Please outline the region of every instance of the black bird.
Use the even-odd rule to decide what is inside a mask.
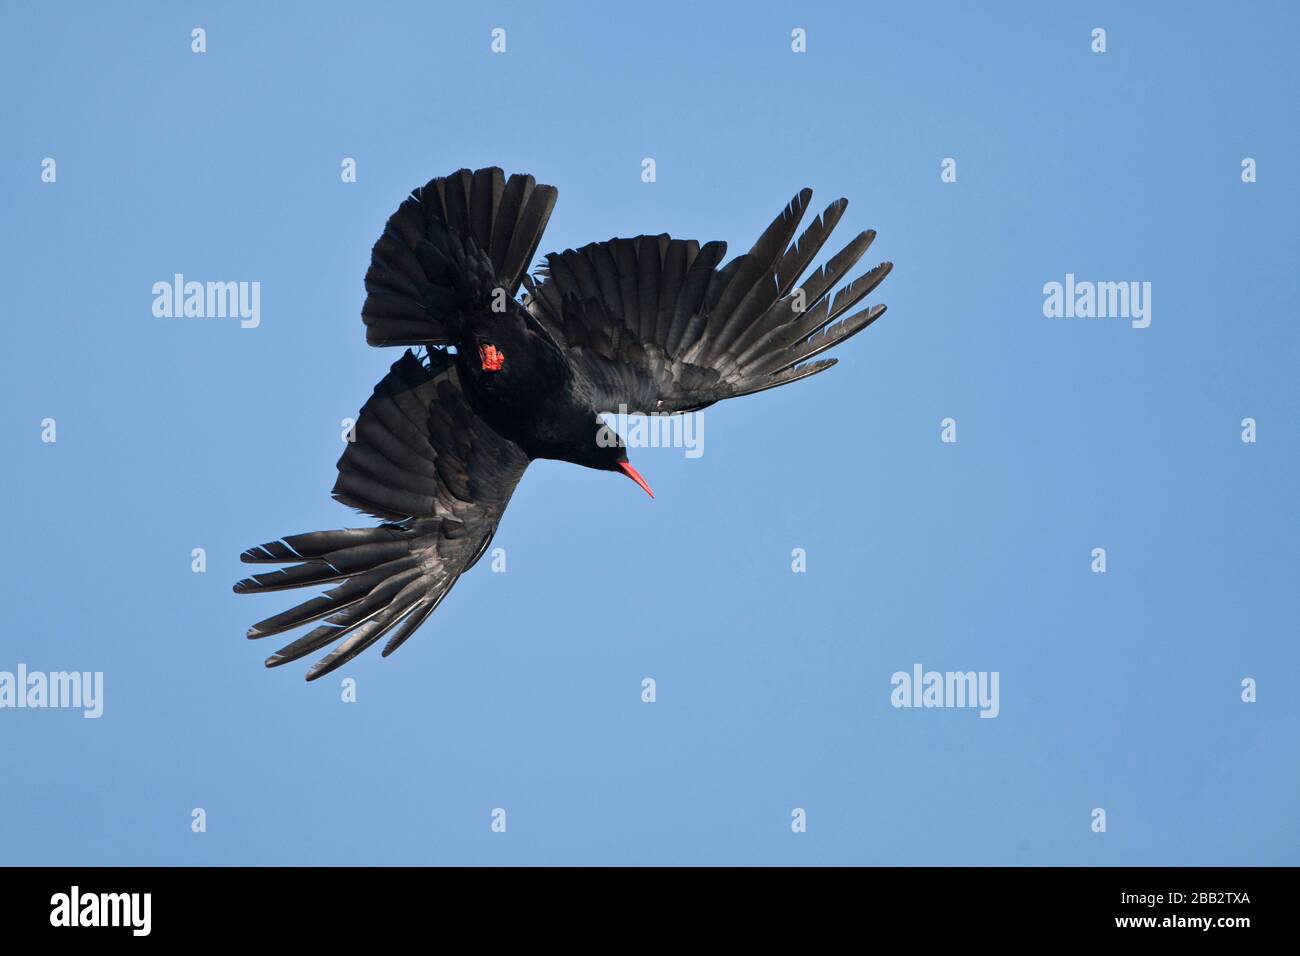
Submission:
[[[832,366],[836,360],[813,358],[865,328],[886,310],[878,304],[841,318],[882,282],[893,266],[884,262],[836,289],[876,237],[869,229],[799,282],[847,208],[846,199],[835,200],[795,241],[795,233],[813,194],[807,188],[795,196],[749,251],[719,268],[727,246],[655,235],[601,242],[547,256],[535,279],[526,274],[557,198],[556,188],[491,167],[433,179],[400,204],[373,249],[362,315],[371,346],[423,346],[420,358],[408,348],[362,407],[353,438],[339,461],[334,498],[384,521],[378,527],[297,534],[243,552],[243,562],[293,564],[239,581],[237,594],[339,582],[321,595],[251,627],[247,637],[260,638],[325,620],[265,660],[270,668],[343,641],[307,671],[308,681],[329,673],[386,635],[385,657],[417,629],[487,549],[515,486],[534,458],[556,459],[627,475],[649,494],[650,489],[597,417],[600,412],[681,413],[807,378]]]

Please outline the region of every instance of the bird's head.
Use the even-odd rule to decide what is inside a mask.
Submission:
[[[589,466],[621,473],[633,481],[653,499],[653,492],[645,480],[631,464],[627,456],[625,444],[615,430],[598,415],[595,420],[594,449],[591,462],[586,462]]]

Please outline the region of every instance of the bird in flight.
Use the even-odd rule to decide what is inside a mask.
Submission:
[[[873,230],[861,232],[819,268],[801,279],[843,215],[848,201],[838,198],[794,238],[813,194],[806,188],[793,198],[747,252],[721,265],[727,245],[653,235],[619,238],[547,255],[535,278],[527,273],[557,198],[556,188],[493,167],[436,178],[412,193],[390,218],[373,249],[362,314],[370,346],[408,346],[364,405],[340,461],[333,498],[383,521],[376,527],[299,534],[247,549],[242,562],[291,566],[252,575],[233,586],[236,593],[258,593],[330,583],[329,591],[250,627],[248,638],[261,638],[321,622],[265,660],[271,668],[336,645],[305,674],[309,681],[331,672],[386,636],[385,657],[410,637],[487,549],[514,489],[532,459],[555,459],[624,475],[654,496],[598,415],[608,412],[667,414],[695,411],[724,399],[757,393],[819,374],[837,361],[815,357],[867,327],[886,310],[879,303],[843,317],[881,283],[893,266],[886,261],[840,285],[876,238]]]

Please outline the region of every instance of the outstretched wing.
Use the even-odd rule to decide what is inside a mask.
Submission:
[[[875,231],[863,231],[819,269],[800,280],[844,213],[847,200],[834,201],[796,240],[792,240],[813,193],[806,188],[795,197],[747,253],[718,268],[726,248],[724,243],[673,239],[665,235],[610,240],[547,256],[540,284],[525,278],[527,308],[541,321],[598,389],[603,410],[613,411],[622,405],[632,412],[686,411],[796,381],[830,368],[837,360],[813,358],[867,327],[886,310],[880,304],[840,318],[880,284],[893,266],[886,261],[835,290],[873,242]]]
[[[340,501],[386,521],[378,527],[299,534],[246,550],[240,557],[246,563],[292,563],[290,567],[254,575],[235,584],[236,593],[253,593],[339,582],[325,593],[251,627],[247,637],[261,638],[324,619],[319,625],[267,658],[268,667],[292,661],[342,641],[306,673],[309,681],[340,667],[388,633],[384,657],[397,648],[432,613],[458,579],[483,555],[529,459],[519,446],[503,438],[475,415],[463,396],[452,360],[443,351],[432,350],[425,365],[408,350],[378,385],[356,421],[355,436],[338,463],[339,475],[333,494]]]
[[[506,179],[501,168],[491,167],[472,172],[466,168],[415,189],[391,216],[374,248],[365,280],[367,295],[362,311],[368,343],[374,346],[452,344],[459,340],[462,321],[476,309],[488,307],[493,289],[500,288],[513,297],[533,258],[558,195],[555,187],[537,184],[532,176],[515,174]]]

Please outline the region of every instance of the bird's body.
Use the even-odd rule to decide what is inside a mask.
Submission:
[[[560,348],[512,298],[503,317],[491,313],[474,317],[457,348],[456,369],[469,404],[492,428],[521,447],[531,457],[566,460],[579,464],[589,463],[577,458],[593,435],[594,395],[586,377],[568,361]]]
[[[811,191],[798,194],[749,251],[719,268],[726,245],[652,236],[610,240],[547,256],[538,282],[526,274],[557,196],[554,188],[492,168],[438,178],[413,193],[391,217],[372,254],[362,313],[370,345],[424,346],[423,359],[406,350],[363,408],[340,464],[335,498],[383,520],[379,527],[296,535],[244,551],[244,562],[296,564],[242,580],[234,589],[242,594],[334,582],[325,594],[251,627],[249,637],[264,637],[324,619],[319,625],[266,660],[273,667],[342,641],[307,673],[309,680],[335,669],[386,635],[385,656],[411,635],[487,548],[514,488],[531,460],[542,457],[625,474],[650,491],[597,416],[603,412],[680,413],[806,378],[835,364],[814,357],[869,325],[885,310],[880,305],[840,318],[883,280],[892,266],[885,262],[836,290],[875,236],[867,230],[796,286],[848,205],[838,199],[795,240]]]

